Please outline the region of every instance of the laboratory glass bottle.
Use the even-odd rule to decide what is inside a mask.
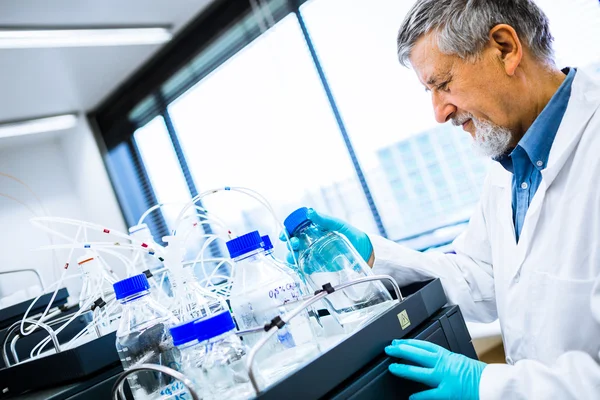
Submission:
[[[250,381],[246,366],[247,356],[250,350],[240,339],[236,333],[236,327],[231,315],[227,310],[222,313],[195,321],[196,335],[197,339],[204,348],[202,355],[193,357],[193,362],[200,367],[201,382],[205,382],[203,394],[205,400],[243,400],[255,397],[255,393]],[[264,384],[259,373],[255,374],[260,385]]]
[[[156,284],[156,288],[160,288],[160,290],[152,290],[151,294],[154,299],[162,304],[166,301],[170,301],[164,297],[171,297],[172,293],[170,279],[168,271],[157,257],[145,253],[137,252],[135,258],[135,267],[137,273],[143,273],[150,272],[154,281]],[[129,228],[129,234],[137,240],[148,245],[149,252],[163,247],[155,242],[147,224],[143,223]]]
[[[179,351],[173,344],[169,329],[179,323],[176,317],[164,307],[152,299],[149,293],[150,286],[145,274],[139,274],[118,282],[113,285],[117,300],[122,304],[122,316],[116,336],[116,347],[124,369],[127,370],[135,365],[148,363],[161,365],[178,370],[180,363],[180,356]],[[173,379],[161,373],[143,371],[130,375],[127,379],[135,399],[159,399],[165,397],[160,394],[161,390],[173,383]]]
[[[294,265],[289,264],[282,261],[277,258],[274,253],[274,247],[268,235],[262,235],[261,239],[263,243],[263,247],[265,254],[265,256],[269,258],[279,266],[283,270],[284,270],[297,281],[302,295],[306,295],[310,294],[307,283],[305,278],[298,268]]]
[[[196,320],[192,320],[177,325],[170,328],[170,332],[173,339],[173,343],[180,352],[180,371],[186,375],[193,382],[195,391],[202,399],[207,400],[204,395],[205,385],[202,384],[200,364],[205,354],[205,346],[198,341],[195,325]],[[190,396],[187,390],[180,381],[173,383],[169,386],[161,390],[161,395],[171,395],[175,398],[188,399],[185,395]]]
[[[343,328],[336,320],[328,316],[329,313],[323,313],[327,308],[322,300],[306,308],[315,333],[319,338],[324,337],[331,337],[340,335],[344,333]],[[274,253],[274,247],[268,235],[261,236],[266,256],[270,258],[283,270],[287,271],[294,279],[297,283],[300,294],[302,298],[309,298],[313,293],[308,284],[304,276],[296,266],[283,261],[277,258]],[[330,342],[319,341],[320,344],[325,344]]]
[[[290,311],[299,305],[300,293],[296,280],[265,254],[259,233],[255,231],[226,242],[227,247],[234,262],[230,298],[230,304],[240,330],[247,330],[263,326],[274,318]],[[257,363],[262,375],[269,384],[288,374],[320,353],[307,312],[303,311],[275,333],[257,354]],[[253,347],[265,332],[259,331],[243,335],[243,340],[249,347]]]
[[[206,289],[202,288],[190,267],[184,269],[180,273],[175,275],[171,281],[174,298],[169,308],[178,319],[184,322],[201,318],[216,314],[228,309],[223,300],[216,295]]]
[[[290,236],[298,239],[300,243],[298,254],[298,261],[300,270],[313,290],[318,290],[328,283],[334,286],[357,279],[373,275],[371,269],[344,236],[336,232],[322,229],[307,218],[307,207],[302,207],[289,215],[284,222],[286,228]],[[374,281],[354,285],[329,295],[325,298],[329,311],[347,331],[351,331],[392,306],[394,301],[382,282]]]
[[[223,299],[222,299],[212,292],[202,287],[193,271],[192,267],[183,267],[183,261],[185,252],[184,239],[178,236],[164,236],[162,240],[168,243],[165,249],[165,265],[170,272],[171,284],[173,296],[173,300],[169,306],[169,310],[182,322],[186,322],[216,314],[229,309]]]

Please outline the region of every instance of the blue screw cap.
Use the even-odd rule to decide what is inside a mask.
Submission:
[[[194,325],[196,334],[197,341],[205,341],[235,329],[235,324],[229,311],[225,311],[221,313],[195,321]]]
[[[194,323],[198,320],[193,320],[175,326],[170,328],[170,332],[173,339],[173,343],[176,347],[190,342],[196,340],[196,333]]]
[[[113,287],[117,300],[145,291],[150,289],[150,285],[145,274],[139,274],[120,281],[113,284]]]
[[[259,249],[263,247],[262,239],[258,231],[254,231],[238,237],[227,242],[226,243],[231,258],[235,258],[255,250]]]
[[[284,225],[290,236],[293,236],[297,230],[311,223],[307,216],[308,211],[308,207],[301,207],[290,214],[284,221]]]
[[[265,235],[261,237],[263,243],[263,247],[265,251],[268,251],[273,249],[274,247],[268,235]]]

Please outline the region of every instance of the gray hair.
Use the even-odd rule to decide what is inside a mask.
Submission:
[[[513,27],[521,39],[537,59],[548,64],[554,64],[554,56],[552,46],[553,37],[550,33],[548,19],[542,10],[531,0],[417,0],[405,18],[400,28],[397,40],[399,61],[402,65],[409,66],[409,59],[410,53],[416,41],[425,34],[434,31],[437,36],[438,46],[443,53],[457,55],[464,59],[473,60],[479,55],[489,40],[489,32],[496,24],[507,24]]]

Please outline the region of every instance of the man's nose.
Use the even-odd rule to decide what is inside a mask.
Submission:
[[[439,123],[443,123],[447,122],[450,117],[457,111],[456,107],[447,101],[446,101],[444,96],[438,92],[434,91],[432,93],[432,102],[436,121]]]

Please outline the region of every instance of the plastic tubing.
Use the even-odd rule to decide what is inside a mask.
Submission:
[[[204,253],[208,247],[211,243],[216,241],[219,237],[213,234],[209,234],[211,235],[205,235],[203,236],[207,238],[206,239],[196,259],[192,265],[192,268],[194,268],[199,259],[200,261],[203,273],[206,277],[207,273],[206,268],[205,269]]]
[[[32,219],[32,222],[54,222],[61,223],[69,225],[86,227],[94,231],[97,231],[101,233],[110,234],[126,239],[131,240],[130,235],[118,231],[106,228],[100,225],[84,221],[72,219],[55,217],[38,217]],[[139,242],[135,238],[134,241]]]
[[[95,327],[100,321],[95,319],[85,327],[63,346],[63,349],[70,349],[73,345],[80,337],[89,332],[89,330]],[[110,313],[114,311],[120,304],[116,299],[112,299],[114,300],[109,301],[105,307],[103,307],[103,312],[106,316],[110,316]]]
[[[72,322],[77,318],[90,307],[95,300],[92,296],[86,303],[65,323],[55,331],[56,336],[61,332]],[[49,338],[46,338],[36,345],[31,351],[30,356],[33,357],[34,352],[38,350],[38,355],[41,351],[41,348],[47,344],[45,343],[49,343]]]
[[[65,267],[61,275],[60,279],[48,288],[46,289],[49,290],[54,285],[56,285],[56,288],[54,292],[48,305],[39,320],[43,320],[43,319],[51,307],[54,301],[67,272],[69,263],[73,254],[74,248],[69,253]],[[34,328],[30,333],[24,333],[24,323],[27,318],[29,313],[35,304],[45,293],[43,291],[39,296],[35,298],[26,311],[21,321],[20,327],[21,335],[25,336],[36,330]],[[68,239],[77,241],[81,232],[81,227],[79,227],[77,231],[74,239]],[[40,326],[36,325],[36,329]]]
[[[227,262],[230,266],[231,268],[232,264],[232,263],[230,259],[224,259],[224,260],[218,263],[211,273],[208,278],[211,279],[213,279],[217,270],[223,265]],[[230,275],[229,280],[231,277]]]
[[[291,243],[289,235],[285,226],[278,218],[274,210],[268,201],[259,193],[251,189],[240,187],[235,187],[234,190],[244,193],[254,198],[267,208],[276,224],[278,229],[279,229],[284,233],[286,240],[287,244],[291,247]],[[290,253],[292,255],[295,265],[298,266],[298,262],[295,254],[292,250]]]
[[[212,292],[222,296],[226,298],[229,298],[231,282],[229,276],[221,275],[215,275],[211,277],[203,279],[199,283],[208,289]],[[217,278],[222,278],[227,282],[218,285],[214,285],[211,280]]]
[[[93,281],[89,283],[93,287],[92,294],[93,294],[88,300],[80,309],[75,315],[75,316],[62,325],[56,332],[59,333],[78,316],[87,310],[95,300],[96,296],[105,298],[103,288],[106,279],[110,284],[110,280],[105,278],[105,270],[103,269],[102,273],[92,275]],[[37,349],[38,356],[40,354],[43,348],[49,341],[45,340],[37,344],[32,350],[31,355],[33,358],[34,351]],[[102,257],[99,256],[99,254],[95,253],[98,260],[102,263],[104,262]],[[110,252],[118,257],[123,258],[120,254],[114,252]],[[76,275],[72,277],[79,277],[79,275]],[[104,249],[100,251],[106,252]],[[64,273],[66,272],[66,268]]]
[[[49,217],[37,217],[30,220],[33,224],[48,232],[52,233],[69,241],[73,241],[71,238],[43,224],[42,222],[55,222],[81,227],[88,228],[94,231],[106,234],[110,234],[127,240],[135,243],[131,245],[119,242],[119,246],[126,248],[129,246],[147,248],[149,245],[127,234],[114,230],[106,228],[100,225],[94,224],[84,221],[63,218]],[[155,254],[157,253],[163,254],[163,248],[158,249],[153,249]],[[52,248],[47,246],[46,245],[45,249]]]
[[[144,212],[138,221],[137,225],[138,225],[142,224],[149,214],[150,214],[154,211],[165,206],[173,206],[178,205],[176,206],[181,206],[182,203],[159,203],[155,205],[154,205]],[[201,207],[196,205],[195,208],[203,213],[208,213],[208,211]]]
[[[202,219],[197,223],[195,223],[191,226],[195,227],[198,225],[206,225],[211,226],[211,220],[209,219]],[[193,232],[192,228],[186,234],[183,242],[185,245],[189,239],[189,238]],[[224,225],[222,225],[219,221],[216,225],[220,227],[228,232],[230,232],[230,230]],[[204,217],[203,216],[199,214],[195,214],[194,216],[200,217]],[[184,217],[184,219],[186,218],[188,217]]]
[[[79,235],[77,235],[75,240],[42,224],[37,223],[37,221],[31,221],[37,226],[44,230],[45,230],[72,242],[71,244],[64,244],[44,246],[35,249],[35,251],[44,250],[67,249],[83,248],[92,250],[92,247],[97,248],[109,247],[131,249],[140,251],[144,250],[144,252],[152,256],[156,256],[157,249],[152,249],[154,254],[150,254],[150,247],[143,247],[144,243],[127,236],[128,240],[131,240],[140,244],[139,246],[134,244],[114,242],[106,242],[78,243],[77,240]],[[129,261],[126,261],[126,258],[120,258],[125,264],[127,266]],[[83,224],[78,229],[83,229],[87,232]],[[162,249],[158,249],[158,252],[162,252]],[[110,253],[114,255],[118,257],[116,253]],[[109,250],[103,250],[107,252]]]
[[[169,298],[163,289],[163,286],[167,275],[168,273],[166,269],[161,273],[161,277],[160,282],[157,288],[157,292],[160,293],[162,299],[163,296],[167,298]]]
[[[225,296],[228,297],[229,290],[221,289],[222,288],[215,289],[217,286],[212,283],[213,279],[219,277],[224,278],[226,282],[223,286],[231,286],[231,276],[220,275],[216,275],[215,272],[218,271],[220,266],[224,264],[220,263],[215,268],[210,276],[203,279],[199,283],[208,290],[214,292],[221,292],[225,291]]]
[[[151,207],[143,213],[138,221],[138,225],[142,224],[149,214],[156,210],[165,206],[172,205],[176,205],[180,206],[182,203],[160,203]],[[209,212],[204,208],[194,204],[194,208],[202,214],[195,214],[198,216],[202,216],[208,219]],[[226,229],[225,223],[216,216],[210,213],[210,219],[212,220],[222,227]]]
[[[212,286],[212,280],[216,278],[215,277],[219,276],[220,277],[225,277],[225,275],[218,275],[216,274],[220,267],[225,263],[229,263],[230,265],[230,272],[231,270],[232,264],[231,260],[227,259],[222,262],[221,262],[214,268],[212,272],[206,279],[208,279]],[[231,283],[231,275],[229,275],[229,276],[225,278],[228,283]]]
[[[42,348],[50,342],[49,338],[44,338],[44,339],[40,341],[37,345],[33,347],[30,353],[30,358],[32,358],[36,357],[35,353],[38,352],[38,356],[40,352],[39,350],[42,346]],[[61,328],[70,322],[72,321],[70,320],[65,324],[61,325]],[[55,333],[58,333],[58,330],[55,330]]]
[[[176,229],[177,229],[182,220],[183,217],[189,208],[194,206],[197,201],[209,195],[224,191],[236,191],[247,195],[255,199],[269,211],[277,225],[277,226],[284,234],[288,243],[291,247],[290,239],[287,231],[283,223],[279,221],[274,210],[268,201],[261,195],[257,192],[251,189],[240,187],[221,187],[205,191],[192,198],[182,209],[176,220],[175,225]],[[295,265],[298,265],[294,252],[291,252]],[[174,230],[173,234],[175,234]]]
[[[128,258],[117,252],[106,248],[100,248],[91,250],[94,252],[99,252],[108,254],[113,256],[122,262],[125,266],[128,271],[131,267],[132,269],[131,262]],[[114,271],[109,267],[104,258],[97,254],[99,260],[103,266],[106,271],[114,275]],[[118,279],[115,275],[113,278]],[[120,246],[115,246],[116,249]]]
[[[79,275],[73,275],[66,277],[50,285],[47,289],[49,290],[55,286],[65,281],[76,278],[79,278]],[[26,317],[29,313],[34,304],[46,293],[42,293],[33,301],[26,312],[24,317]],[[28,333],[24,333],[26,334],[20,333],[24,336],[26,336],[32,332]],[[23,319],[22,321],[21,328],[23,325]]]
[[[77,242],[77,243],[53,245],[51,247],[50,245],[39,247],[33,250],[37,251],[57,249],[72,249],[70,248],[93,249],[120,248],[132,250],[137,250],[145,253],[151,256],[158,258],[159,251],[161,256],[164,255],[164,250],[162,249],[157,252],[156,249],[148,247],[143,247],[140,245],[135,245],[126,243],[110,242]]]

